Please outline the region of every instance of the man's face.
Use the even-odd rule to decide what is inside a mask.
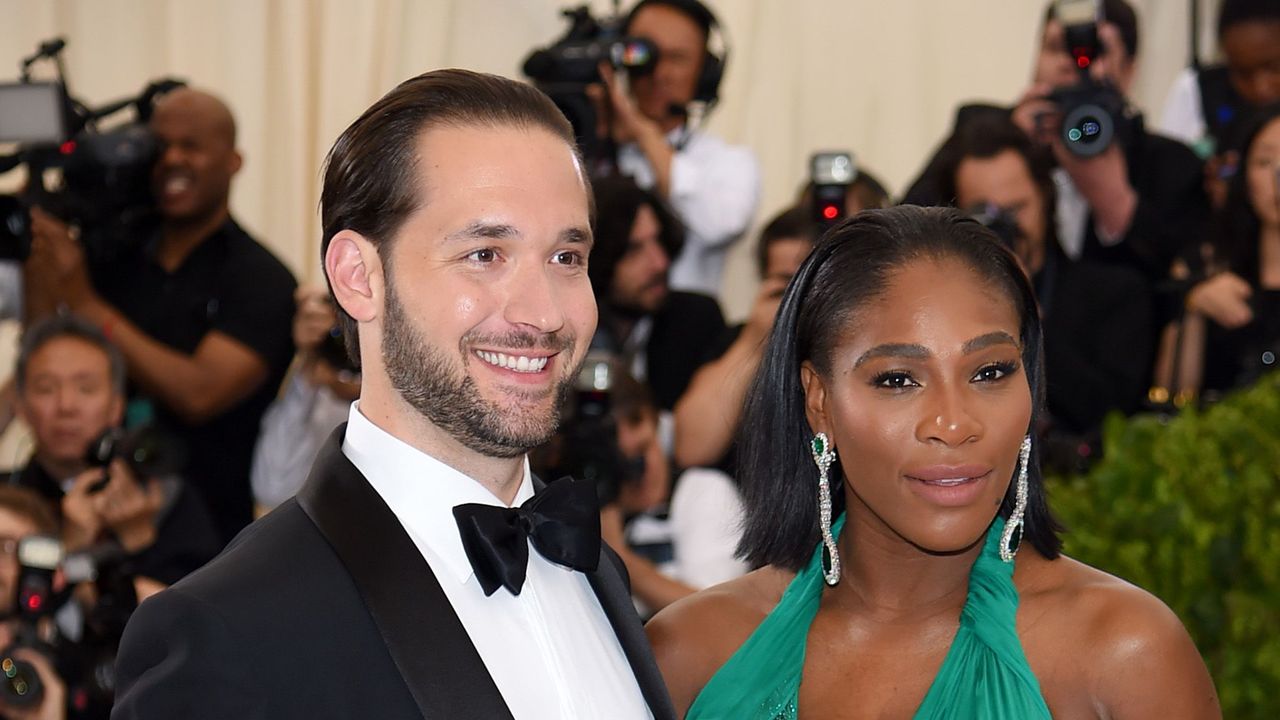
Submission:
[[[627,242],[627,248],[615,267],[611,287],[610,304],[622,309],[643,314],[653,313],[661,307],[668,294],[667,278],[670,259],[660,240],[661,229],[657,215],[649,205],[640,205]]]
[[[968,157],[961,162],[956,171],[956,202],[959,207],[966,208],[977,205],[992,204],[1012,213],[1016,220],[1021,236],[1015,243],[1015,251],[1028,273],[1033,274],[1042,267],[1044,259],[1045,212],[1043,199],[1022,156],[1014,149],[1007,149],[989,158]]]
[[[637,12],[628,29],[629,35],[647,38],[658,47],[658,62],[652,74],[632,78],[631,85],[632,93],[639,109],[644,115],[659,123],[678,124],[680,118],[670,115],[671,105],[685,106],[692,101],[704,59],[706,39],[702,30],[694,20],[676,8],[660,5],[650,5]]]
[[[7,615],[13,611],[17,595],[17,587],[20,565],[16,551],[17,541],[37,532],[37,527],[29,519],[6,508],[0,508],[0,615]]]
[[[1280,21],[1255,21],[1239,23],[1226,29],[1221,36],[1221,45],[1225,57],[1231,84],[1238,94],[1250,105],[1261,106],[1280,100]]]
[[[805,237],[785,237],[772,240],[766,250],[766,260],[763,281],[785,288],[813,248],[813,244],[811,240]]]
[[[228,201],[231,179],[240,167],[240,158],[234,147],[233,132],[229,115],[213,98],[189,91],[178,91],[158,105],[149,126],[162,143],[162,154],[152,170],[152,188],[161,216],[170,221],[196,221],[204,219],[224,209]]]
[[[412,407],[467,448],[491,457],[515,457],[549,439],[558,424],[560,402],[582,361],[596,325],[596,307],[586,268],[591,242],[586,185],[572,147],[543,129],[443,127],[426,131],[418,141],[422,203],[394,237],[385,269],[386,291],[381,347],[389,382]]]
[[[105,430],[119,422],[123,409],[123,400],[112,386],[109,358],[103,350],[84,340],[73,337],[58,337],[47,342],[29,357],[24,385],[19,397],[18,410],[35,435],[36,457],[59,464],[76,464],[83,458],[91,442]]]

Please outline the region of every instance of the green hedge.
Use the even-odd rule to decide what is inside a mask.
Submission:
[[[1109,418],[1104,431],[1104,459],[1085,476],[1049,479],[1052,506],[1068,529],[1065,551],[1074,558],[1124,578],[1160,597],[1181,617],[1201,651],[1218,688],[1226,718],[1280,718],[1280,377],[1278,373],[1204,411],[1189,409],[1172,418],[1150,415]]]

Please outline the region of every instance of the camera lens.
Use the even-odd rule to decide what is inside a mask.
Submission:
[[[1062,137],[1067,148],[1074,154],[1087,157],[1099,154],[1110,145],[1114,134],[1114,121],[1108,113],[1097,105],[1085,104],[1072,109],[1063,119]]]

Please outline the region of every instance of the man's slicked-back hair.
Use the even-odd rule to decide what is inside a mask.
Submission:
[[[390,242],[407,218],[429,199],[423,196],[419,176],[418,140],[425,131],[438,127],[462,127],[542,129],[562,139],[571,147],[575,147],[574,132],[568,121],[545,94],[529,85],[503,77],[458,69],[431,71],[404,81],[371,106],[339,136],[325,159],[321,199],[322,259],[334,235],[344,230],[356,231],[376,246],[384,267],[388,267]],[[360,354],[356,323],[341,307],[335,304],[349,357],[359,367]]]

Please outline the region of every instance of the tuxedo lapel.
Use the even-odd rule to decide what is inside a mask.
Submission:
[[[298,502],[332,546],[356,584],[394,662],[425,718],[513,718],[504,700],[428,564],[387,505],[341,450],[346,423],[337,428],[320,451],[308,481],[298,495]]]
[[[621,562],[609,547],[602,545],[601,558],[596,571],[587,574],[590,585],[595,593],[618,639],[651,712],[656,720],[675,720],[676,714],[665,684],[652,654],[651,648],[631,599],[629,591],[615,563]]]

